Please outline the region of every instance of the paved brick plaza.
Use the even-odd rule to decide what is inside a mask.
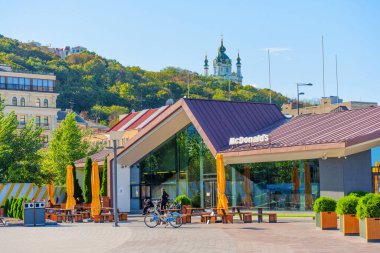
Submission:
[[[179,229],[161,226],[154,229],[146,228],[141,217],[131,217],[130,221],[117,228],[112,227],[111,224],[67,224],[51,227],[34,227],[30,228],[20,227],[0,227],[1,252],[113,252],[220,252],[280,252],[284,253],[299,252],[342,252],[346,253],[355,252],[380,252],[380,243],[367,243],[359,237],[345,237],[337,231],[321,231],[315,228],[311,218],[280,218],[278,224],[261,223],[243,224],[239,223],[231,224],[213,224],[207,225],[198,223],[188,224]]]

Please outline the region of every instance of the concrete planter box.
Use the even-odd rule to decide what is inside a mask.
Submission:
[[[375,242],[373,241],[379,242],[380,240],[380,218],[366,218],[360,220],[360,236],[365,239],[368,241],[366,242]]]
[[[351,214],[346,214],[344,215],[340,215],[340,231],[344,233],[344,235],[359,235],[360,230],[359,229],[359,221],[355,215]]]
[[[337,229],[337,214],[334,212],[319,212],[321,213],[316,213],[316,226],[321,228],[322,230],[331,229]]]

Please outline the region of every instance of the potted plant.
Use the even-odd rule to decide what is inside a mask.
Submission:
[[[321,197],[316,200],[314,204],[313,209],[316,214],[316,226],[319,227],[324,230],[327,229],[337,229],[337,216],[335,212],[336,206],[336,201],[333,199],[329,197]]]
[[[359,221],[356,216],[356,208],[358,204],[359,198],[354,195],[350,195],[341,198],[338,200],[336,208],[336,213],[341,216],[340,217],[340,231],[344,233],[344,235],[359,235]]]
[[[176,197],[174,201],[175,204],[181,204],[182,208],[181,212],[182,210],[183,223],[191,223],[191,217],[189,212],[188,211],[190,207],[191,209],[191,199],[185,195],[180,195]]]
[[[364,238],[368,241],[380,241],[380,194],[371,194],[364,195],[364,197],[360,198],[357,207],[357,216],[360,220],[359,225],[360,223],[360,236]]]

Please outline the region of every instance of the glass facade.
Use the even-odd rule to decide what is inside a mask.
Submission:
[[[55,86],[55,81],[52,80],[42,79],[23,78],[19,77],[10,77],[0,76],[0,88],[2,89],[17,90],[36,91],[49,92],[54,92],[56,91]]]
[[[194,206],[208,207],[215,206],[217,202],[216,163],[215,159],[194,127],[190,125],[175,135],[145,157],[131,168],[131,203],[136,203],[131,209],[141,208],[142,200],[146,197],[159,200],[162,187],[166,190],[172,199],[179,195],[184,194],[191,198]],[[268,206],[272,209],[281,210],[310,210],[314,201],[319,195],[319,169],[318,160],[307,160],[303,161],[294,161],[263,163],[229,165],[225,167],[226,174],[226,194],[230,205]]]

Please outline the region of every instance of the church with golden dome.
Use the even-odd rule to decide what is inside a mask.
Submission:
[[[226,53],[226,49],[223,44],[223,37],[221,40],[221,45],[218,50],[218,54],[214,60],[213,63],[214,72],[213,75],[209,75],[209,67],[208,63],[207,54],[206,54],[204,62],[204,75],[207,76],[211,76],[217,77],[221,78],[225,80],[230,80],[236,83],[242,84],[242,81],[243,77],[241,73],[241,59],[239,53],[238,54],[236,61],[236,72],[232,72],[232,62],[231,60]]]

